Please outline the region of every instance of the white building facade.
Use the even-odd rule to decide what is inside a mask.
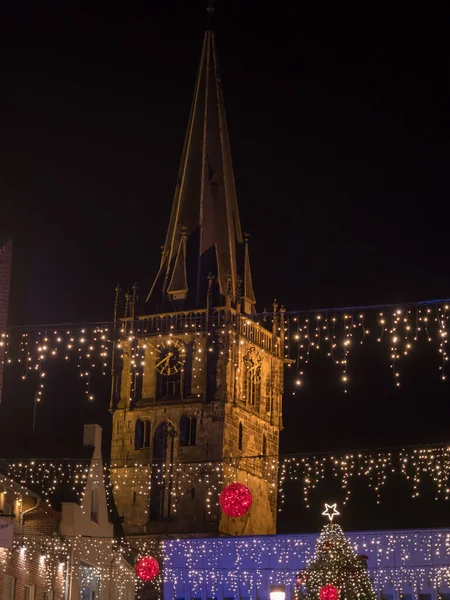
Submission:
[[[69,564],[66,592],[66,600],[133,600],[135,593],[135,576],[133,567],[127,562],[120,552],[115,551],[114,527],[110,520],[105,486],[101,451],[102,435],[102,428],[94,423],[84,426],[83,446],[92,449],[92,456],[89,467],[89,471],[84,490],[80,503],[70,502],[62,502],[61,535],[68,540],[70,549],[68,560]]]

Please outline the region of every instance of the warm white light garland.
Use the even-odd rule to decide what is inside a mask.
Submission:
[[[221,589],[239,595],[251,595],[255,589],[266,589],[268,585],[283,583],[293,589],[299,566],[309,563],[313,556],[317,535],[307,534],[232,538],[184,539],[157,540],[150,537],[132,537],[127,540],[116,540],[111,538],[73,537],[59,538],[37,535],[16,535],[13,549],[0,549],[0,568],[5,566],[13,553],[29,560],[36,559],[40,561],[43,576],[53,581],[55,577],[62,577],[67,569],[67,559],[72,549],[79,556],[95,550],[97,564],[86,577],[96,576],[104,582],[113,577],[120,589],[130,582],[130,570],[119,567],[111,574],[110,565],[113,558],[130,551],[139,556],[157,556],[163,571],[152,584],[158,588],[164,583],[171,592],[171,597],[180,597],[183,590],[189,589],[193,597],[204,591],[213,592]],[[355,553],[368,555],[369,575],[377,591],[389,589],[400,591],[408,589],[415,591],[434,589],[450,590],[450,529],[429,531],[403,531],[352,533],[347,534]],[[135,582],[138,593],[143,584],[136,578]],[[72,567],[78,577],[78,570]]]
[[[329,477],[334,482],[339,482],[343,492],[344,505],[350,500],[354,481],[363,482],[374,492],[374,499],[379,504],[384,488],[391,482],[396,484],[400,478],[409,483],[412,497],[420,495],[422,483],[429,482],[434,486],[435,498],[450,499],[450,446],[423,447],[402,448],[380,451],[340,452],[329,454],[292,455],[276,457],[256,456],[230,458],[224,461],[173,462],[170,466],[172,508],[175,513],[184,490],[194,481],[208,489],[206,506],[209,514],[219,509],[219,496],[225,482],[233,481],[233,477],[244,461],[248,473],[246,484],[252,490],[252,480],[263,479],[269,482],[273,494],[279,493],[279,510],[282,510],[285,499],[285,486],[288,481],[295,482],[300,489],[305,504],[308,508],[310,493]],[[45,499],[51,502],[60,484],[69,484],[81,499],[89,473],[88,463],[78,460],[25,460],[15,461],[5,460],[8,477],[25,487],[31,486],[38,490]],[[116,490],[124,487],[141,495],[150,495],[151,485],[163,485],[165,478],[159,464],[153,465],[133,460],[119,461],[111,460],[104,463],[103,473],[96,470],[90,476],[96,478],[96,483],[107,486],[108,496],[112,491],[109,481],[113,480]]]
[[[281,311],[275,314],[261,313],[255,316],[255,321],[271,330],[276,323],[279,334],[283,329],[285,344],[284,353],[292,372],[292,381],[287,380],[287,390],[293,385],[293,395],[301,389],[312,353],[320,351],[339,367],[341,381],[346,391],[351,382],[349,360],[356,347],[370,340],[386,345],[395,386],[401,386],[401,361],[408,356],[418,344],[434,344],[440,358],[439,371],[441,380],[447,380],[450,300],[444,300],[394,306],[352,307],[345,309],[326,309],[315,311]],[[88,401],[96,400],[91,377],[97,373],[110,376],[112,356],[120,357],[122,350],[119,340],[125,337],[131,344],[132,353],[131,360],[132,382],[142,376],[142,348],[136,343],[140,337],[146,335],[166,336],[221,332],[224,327],[228,330],[238,330],[245,338],[248,317],[234,313],[227,316],[214,314],[207,318],[204,310],[192,314],[172,313],[166,316],[155,316],[114,323],[94,325],[73,324],[68,327],[57,325],[28,328],[13,327],[0,334],[0,359],[7,365],[22,364],[22,380],[35,376],[36,403],[42,402],[50,361],[58,359],[71,362],[76,366],[79,378],[84,381],[84,394]],[[204,360],[201,354],[203,344],[199,344],[193,362],[193,371],[202,370],[200,362]],[[220,345],[213,340],[205,346],[204,351],[223,353]],[[267,340],[272,339],[269,330]],[[197,373],[193,372],[194,381]]]
[[[57,536],[51,537],[36,533],[19,534],[15,533],[12,549],[0,548],[0,568],[6,569],[14,559],[23,569],[28,569],[30,564],[38,564],[39,576],[47,582],[48,589],[55,589],[55,583],[59,581],[59,588],[67,575],[67,571],[78,579],[81,588],[88,586],[93,578],[97,578],[100,588],[106,581],[113,581],[118,592],[118,598],[126,598],[125,592],[132,583],[138,594],[144,583],[135,575],[133,566],[118,559],[128,554],[131,561],[133,556],[150,554],[158,556],[161,551],[158,542],[153,539],[137,539],[130,542],[123,539],[119,540],[114,538],[74,536]],[[161,575],[152,582],[152,586],[159,590],[162,580]],[[83,568],[80,564],[80,557],[82,562],[88,560],[89,568]]]
[[[210,597],[218,590],[222,590],[225,597],[229,595],[239,596],[266,595],[270,584],[283,584],[293,591],[300,566],[308,564],[313,560],[317,535],[298,535],[262,536],[258,537],[168,540],[163,541],[165,593],[174,598],[188,592],[192,598],[202,593]],[[432,531],[404,531],[349,533],[347,537],[356,553],[368,555],[368,574],[377,592],[421,592],[435,590],[450,592],[450,530]]]

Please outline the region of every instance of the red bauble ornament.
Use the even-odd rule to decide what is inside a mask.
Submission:
[[[157,577],[159,570],[159,565],[158,561],[154,558],[150,556],[145,556],[137,560],[135,565],[135,569],[137,576],[141,579],[145,581],[150,581]]]
[[[320,591],[320,600],[338,600],[339,596],[339,590],[335,587],[332,585],[328,584],[328,585],[323,586]]]
[[[221,508],[225,514],[231,517],[240,517],[247,513],[252,504],[252,495],[249,489],[245,485],[238,483],[232,483],[225,487],[220,494],[219,501]]]

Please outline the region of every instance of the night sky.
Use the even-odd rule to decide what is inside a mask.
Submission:
[[[448,219],[450,139],[449,8],[443,4],[420,7],[377,3],[346,7],[281,0],[275,3],[221,0],[216,15],[217,44],[243,229],[251,234],[250,246],[257,310],[269,309],[275,296],[288,310],[425,300],[450,297]],[[134,0],[125,3],[35,2],[19,0],[0,5],[0,23],[2,92],[0,96],[0,236],[13,235],[15,245],[10,318],[11,325],[111,319],[115,285],[126,288],[138,281],[142,301],[147,293],[157,269],[168,220],[206,21],[203,0],[154,3]],[[324,450],[449,440],[449,386],[439,383],[435,357],[419,353],[409,364],[410,377],[401,391],[394,389],[386,360],[370,347],[365,358],[355,358],[356,384],[344,397],[335,372],[317,362],[303,394],[286,397],[282,451]],[[2,408],[4,420],[21,401],[16,392]],[[95,417],[80,403],[78,421]],[[108,419],[105,411],[94,418]]]

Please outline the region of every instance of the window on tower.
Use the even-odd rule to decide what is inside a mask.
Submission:
[[[144,429],[144,423],[141,419],[137,419],[135,426],[135,449],[138,450],[142,448],[143,447]]]
[[[150,442],[151,424],[150,420],[145,420],[144,423],[144,448],[149,448],[150,446]]]
[[[195,416],[191,416],[183,415],[180,420],[180,446],[194,446],[196,443],[196,434],[197,420]]]
[[[181,392],[181,371],[167,375],[165,374],[157,373],[157,397],[161,398],[169,396],[171,397],[175,396],[179,396]]]
[[[150,447],[151,435],[151,421],[147,419],[142,419],[138,418],[136,422],[135,429],[135,449],[138,450]]]
[[[173,425],[168,421],[162,421],[156,428],[153,435],[153,467],[151,473],[150,521],[155,520],[170,519],[172,510],[172,499],[174,480],[173,465],[174,453],[174,441],[177,434]]]
[[[244,377],[244,397],[248,405],[255,406],[259,406],[261,395],[261,382],[259,378],[254,376],[256,375],[252,371],[248,371]]]

